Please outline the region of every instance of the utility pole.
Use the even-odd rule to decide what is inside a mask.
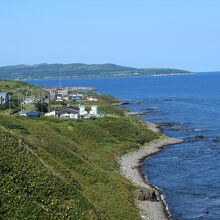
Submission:
[[[61,81],[61,77],[60,76],[59,83],[59,87],[61,90],[62,86]]]
[[[51,103],[50,94],[50,90],[48,93],[48,110],[50,113],[51,109]]]
[[[20,105],[21,113],[23,113],[22,104],[21,98],[19,94],[19,101]]]
[[[9,94],[9,100],[8,98],[9,104],[9,116],[11,112],[11,101],[10,103],[11,99],[10,101],[11,97]]]

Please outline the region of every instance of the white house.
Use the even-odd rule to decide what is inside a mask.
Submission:
[[[55,94],[55,100],[58,101],[62,102],[63,100],[63,95],[61,94]]]
[[[27,97],[27,98],[23,100],[22,104],[32,104],[36,103],[36,99],[33,97]]]
[[[87,97],[86,100],[87,101],[95,101],[95,102],[99,100],[96,98],[91,97]]]
[[[82,101],[84,96],[83,94],[77,93],[75,94],[70,94],[71,100],[74,101]]]
[[[79,106],[79,112],[80,116],[84,116],[88,114],[89,113],[85,110],[85,106]]]
[[[62,99],[64,101],[69,101],[69,97],[67,96],[63,96]]]
[[[74,94],[70,94],[71,97],[79,97],[83,98],[84,96],[84,95],[80,93],[76,93]]]
[[[58,117],[64,118],[77,119],[79,119],[79,114],[77,113],[70,113],[66,112],[66,113],[59,114],[61,115]]]
[[[65,118],[78,119],[80,118],[79,109],[78,107],[73,107],[70,106],[66,107],[60,110],[55,110],[47,113],[44,115],[49,117],[51,116],[55,116]]]
[[[56,111],[55,110],[50,112],[49,112],[44,115],[46,116],[56,116]]]
[[[91,106],[91,109],[89,113],[90,115],[94,115],[94,116],[98,115],[98,106],[94,105],[95,106]]]
[[[25,117],[26,117],[26,112],[22,112],[21,111],[20,116]]]
[[[79,109],[78,107],[74,107],[68,106],[70,107],[67,107],[61,110],[57,111],[57,115],[60,117],[67,118],[75,119],[79,119],[80,118]]]

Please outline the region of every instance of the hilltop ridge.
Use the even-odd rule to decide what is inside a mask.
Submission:
[[[103,64],[85,64],[81,63],[63,64],[58,63],[54,64],[40,63],[42,64],[27,65],[23,64],[11,66],[0,67],[0,79],[34,79],[57,78],[73,78],[96,77],[115,77],[120,76],[143,75],[159,75],[163,74],[165,75],[170,74],[174,74],[191,73],[186,70],[166,68],[138,68],[122,66],[114,64],[109,63]]]

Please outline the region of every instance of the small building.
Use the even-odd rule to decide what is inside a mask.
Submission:
[[[60,102],[64,101],[68,101],[68,89],[51,89],[47,90],[49,93],[49,97],[50,101],[60,101]]]
[[[72,112],[74,111],[68,112],[70,111],[65,111],[64,113],[64,111],[60,113],[59,117],[63,118],[78,119],[79,119],[79,115],[78,112]]]
[[[26,112],[20,112],[20,116],[25,117],[26,117]]]
[[[72,95],[71,100],[77,102],[78,101],[82,101],[83,99],[83,97],[73,96]]]
[[[56,92],[57,94],[61,94],[63,96],[68,96],[68,89],[57,89]]]
[[[84,94],[80,93],[74,93],[69,95],[72,97],[79,97],[83,98],[84,96]]]
[[[52,111],[45,114],[45,116],[50,117],[48,116],[53,116],[65,118],[78,119],[80,118],[79,109],[80,108],[76,107],[69,106],[58,110],[56,110]]]
[[[35,104],[36,103],[36,99],[33,97],[27,97],[26,100],[25,98],[21,104]]]
[[[26,113],[26,117],[32,119],[36,119],[40,118],[40,112],[33,112],[31,111]]]
[[[62,99],[64,101],[69,101],[69,97],[67,96],[63,96]]]
[[[55,95],[55,100],[61,102],[65,101],[69,101],[69,97],[67,95],[63,95],[63,94],[58,93],[56,94]]]
[[[50,112],[49,112],[44,115],[46,116],[56,116],[57,115],[57,111],[55,110]]]
[[[7,92],[0,92],[0,105],[5,105],[9,103],[9,93]]]
[[[99,100],[97,98],[89,97],[88,97],[84,100],[87,101],[92,101],[97,102]]]
[[[83,94],[77,93],[75,94],[70,94],[70,96],[73,102],[74,101],[82,101],[84,96]]]
[[[90,115],[97,116],[99,114],[98,111],[98,106],[94,105],[90,107],[92,108],[91,109],[89,113]]]
[[[74,119],[78,119],[80,118],[79,109],[78,107],[72,107],[70,106],[65,108],[61,110],[59,110],[57,111],[57,115],[58,117],[69,118]]]
[[[55,94],[55,100],[57,101],[61,101],[62,103],[63,99],[63,95],[61,94]]]
[[[80,116],[84,116],[88,114],[89,113],[85,110],[85,106],[79,106],[79,112]]]

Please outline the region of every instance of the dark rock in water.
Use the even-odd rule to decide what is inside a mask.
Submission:
[[[183,126],[179,125],[175,126],[174,127],[173,125],[172,130],[177,132],[181,131],[180,132],[188,131],[188,129]]]
[[[153,108],[147,108],[145,112],[147,114],[153,114],[157,112],[157,110]]]
[[[145,103],[142,101],[135,101],[135,104],[140,104],[138,105],[143,104]]]
[[[179,125],[177,123],[173,122],[157,122],[159,123],[155,123],[160,127],[173,127]]]
[[[185,141],[188,142],[194,142],[198,141],[207,140],[207,139],[208,138],[203,135],[197,135],[197,136],[189,138],[186,138]]]
[[[195,139],[199,140],[203,140],[207,138],[203,135],[197,135],[196,137],[195,135]]]
[[[147,201],[145,200],[152,201],[157,201],[157,196],[155,190],[146,188],[140,188],[140,190],[138,192],[138,200],[143,201]]]
[[[147,108],[146,111],[155,111],[157,109],[153,108]]]
[[[220,136],[218,136],[214,138],[213,141],[213,142],[218,143],[220,142]]]
[[[124,101],[120,104],[123,105],[129,105],[131,103],[127,101]]]
[[[163,100],[168,102],[169,101],[174,101],[170,98],[168,98],[166,99]]]
[[[155,114],[155,112],[145,112],[145,115],[151,115]]]

